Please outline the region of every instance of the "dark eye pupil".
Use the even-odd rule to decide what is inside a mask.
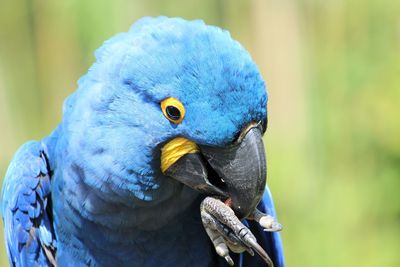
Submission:
[[[181,114],[178,108],[177,108],[173,106],[167,106],[166,108],[166,112],[168,116],[171,120],[179,120],[181,115]]]

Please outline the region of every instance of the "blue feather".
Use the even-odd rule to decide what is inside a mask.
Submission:
[[[2,216],[5,223],[5,228],[6,246],[11,265],[22,266],[33,266],[42,263],[40,266],[47,266],[50,262],[48,257],[41,259],[44,249],[50,242],[44,244],[41,240],[37,238],[36,233],[40,224],[46,223],[48,234],[46,241],[55,240],[55,235],[52,227],[49,223],[49,218],[42,215],[46,214],[47,200],[45,196],[49,195],[50,186],[47,186],[47,192],[39,194],[37,190],[45,187],[46,182],[49,183],[49,177],[44,175],[49,172],[42,167],[47,166],[45,161],[41,156],[42,147],[40,143],[36,142],[29,142],[20,148],[9,167],[4,181],[2,195]]]
[[[182,136],[201,144],[224,146],[232,143],[245,124],[266,119],[268,94],[258,69],[248,52],[225,31],[217,27],[205,25],[203,21],[188,21],[178,18],[142,18],[126,32],[118,34],[107,41],[95,53],[96,61],[78,83],[78,90],[66,99],[63,109],[63,120],[51,135],[38,142],[29,142],[20,148],[9,167],[3,187],[2,200],[2,213],[5,223],[6,243],[10,262],[19,266],[50,265],[55,254],[58,266],[92,265],[131,266],[209,266],[213,265],[226,266],[217,257],[201,223],[199,211],[200,196],[197,192],[162,174],[160,170],[160,149],[165,142],[177,136]],[[176,125],[165,119],[160,109],[160,101],[171,95],[178,99],[185,105],[186,115],[181,124]],[[256,226],[249,224],[255,232],[260,231],[261,238],[279,266],[283,266],[282,249],[278,234],[266,235]],[[268,212],[274,209],[269,194],[263,201]],[[243,263],[259,264],[258,259],[241,256]]]

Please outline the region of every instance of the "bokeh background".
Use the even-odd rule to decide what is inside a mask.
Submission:
[[[154,0],[143,1],[125,0],[104,1],[100,0],[67,0],[63,1],[1,0],[0,13],[0,178],[4,174],[14,152],[26,140],[43,138],[59,123],[63,99],[75,90],[77,80],[94,61],[93,51],[116,32],[126,31],[135,20],[146,15],[180,16],[189,19],[202,19],[209,23],[225,28],[250,51],[268,84],[270,94],[269,111],[269,129],[265,138],[269,163],[268,182],[273,192],[280,219],[284,226],[282,234],[288,266],[400,266],[400,0],[298,0],[204,0],[200,1]],[[4,244],[0,241],[0,266],[7,266]]]

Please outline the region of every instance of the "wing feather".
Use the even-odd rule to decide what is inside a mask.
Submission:
[[[11,266],[55,266],[56,241],[51,219],[51,210],[49,204],[51,201],[51,174],[47,158],[43,148],[40,142],[31,141],[22,146],[15,155],[7,171],[3,186],[1,211],[5,227],[5,239],[7,252]]]

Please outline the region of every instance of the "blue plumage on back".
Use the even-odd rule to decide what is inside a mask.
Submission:
[[[49,265],[52,261],[51,256],[55,255],[58,266],[209,266],[226,265],[219,261],[201,223],[199,208],[201,197],[198,192],[163,174],[160,169],[161,147],[174,136],[183,136],[201,145],[224,146],[233,142],[243,127],[250,121],[264,121],[266,117],[267,94],[264,83],[254,62],[242,46],[231,38],[228,32],[205,24],[201,21],[187,21],[177,18],[141,18],[128,32],[115,35],[96,51],[96,61],[85,76],[80,79],[78,90],[65,101],[63,120],[54,132],[41,142],[31,142],[22,147],[11,163],[3,187],[3,217],[6,227],[6,240],[10,261],[18,266]],[[160,111],[160,102],[170,96],[180,99],[186,108],[185,119],[179,124],[170,123]],[[259,234],[275,259],[282,257],[280,240],[277,234]],[[265,206],[274,209],[268,192]],[[253,264],[258,261],[247,257],[242,261]]]

